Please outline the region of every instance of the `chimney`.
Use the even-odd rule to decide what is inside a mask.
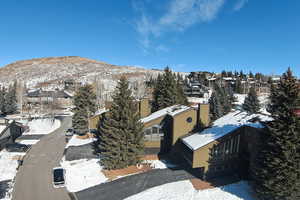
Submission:
[[[210,123],[209,110],[209,104],[198,104],[198,124],[202,125],[200,126],[208,127]]]
[[[142,99],[141,99],[139,103],[139,107],[140,117],[143,118],[149,116],[151,114],[150,109],[149,99],[148,98],[144,98]]]

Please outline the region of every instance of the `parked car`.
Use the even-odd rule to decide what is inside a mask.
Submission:
[[[10,144],[6,144],[5,147],[8,152],[25,152],[30,148],[26,145],[17,143],[8,143]]]
[[[57,168],[53,168],[53,185],[55,188],[64,187],[65,185],[65,169],[61,167],[55,167]]]
[[[69,130],[68,128],[65,134],[65,136],[72,136],[74,131],[72,131],[74,130],[70,128]]]

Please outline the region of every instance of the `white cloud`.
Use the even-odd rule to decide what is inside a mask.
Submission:
[[[164,45],[161,44],[156,47],[156,51],[161,52],[169,52],[170,49]]]
[[[243,8],[248,1],[249,0],[238,0],[234,6],[233,10],[236,11],[238,11]]]
[[[144,48],[149,48],[152,46],[151,42],[153,38],[156,38],[167,32],[174,31],[178,32],[183,31],[195,24],[200,23],[208,22],[214,20],[217,16],[223,6],[225,0],[171,0],[167,7],[165,14],[162,15],[155,19],[150,18],[146,13],[143,5],[139,3],[132,3],[135,10],[141,13],[141,17],[137,20],[135,26],[137,31],[140,35],[140,42]],[[158,46],[156,49],[160,47]]]

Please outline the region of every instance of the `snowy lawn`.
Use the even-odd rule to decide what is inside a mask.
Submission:
[[[101,171],[102,169],[99,163],[98,164],[99,159],[89,159],[91,160],[84,159],[80,159],[82,160],[68,161],[64,161],[64,159],[61,163],[61,165],[66,171],[66,186],[69,192],[75,192],[86,189],[93,186],[98,185],[107,181],[107,179]]]
[[[77,138],[77,134],[76,136],[75,133],[69,141],[65,148],[67,148],[71,146],[79,146],[91,143],[97,140],[95,138],[91,138],[83,139]]]
[[[152,188],[140,193],[130,197],[126,198],[126,200],[141,200],[139,199],[148,200],[255,200],[253,193],[250,187],[247,182],[241,182],[234,184],[232,184],[221,187],[199,191],[195,190],[189,180],[185,181],[182,181],[166,184]]]
[[[54,119],[47,118],[43,119],[33,119],[32,121],[24,120],[19,120],[17,121],[25,125],[29,126],[29,131],[22,134],[25,135],[31,135],[42,134],[40,135],[48,134],[54,131],[59,128],[61,124],[60,120]]]
[[[17,153],[7,152],[6,150],[2,150],[1,152],[0,150],[0,182],[8,180],[11,181],[9,190],[4,199],[0,199],[3,200],[7,200],[11,199],[11,195],[13,184],[13,180],[16,175],[18,166],[17,157],[26,155],[24,154],[26,153]]]
[[[150,164],[150,167],[154,169],[159,169],[174,168],[176,167],[176,165],[168,162],[169,161],[163,160],[144,160],[143,163]]]
[[[37,143],[38,142],[40,141],[38,140],[22,140],[19,142],[18,143],[26,145],[33,145]]]

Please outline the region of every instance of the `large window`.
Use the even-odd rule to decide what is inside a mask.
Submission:
[[[147,141],[160,141],[162,138],[164,134],[163,133],[161,126],[157,125],[150,127],[144,130],[144,139]]]

